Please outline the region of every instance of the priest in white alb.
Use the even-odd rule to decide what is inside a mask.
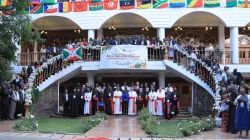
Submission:
[[[122,92],[120,91],[120,87],[118,87],[117,87],[115,92],[114,90],[113,102],[114,100],[114,112],[115,116],[117,114],[122,114],[122,97],[121,99],[122,95]]]
[[[136,102],[137,94],[134,90],[134,87],[131,87],[131,91],[129,93],[129,104],[128,111],[128,115],[136,115],[136,109],[137,111],[136,106]]]
[[[149,113],[154,114],[152,115],[156,115],[156,105],[157,93],[153,90],[155,89],[151,89],[150,93],[148,94],[149,100],[148,105]]]
[[[87,91],[84,96],[85,101],[84,108],[84,114],[90,114],[91,108],[90,109],[91,105],[92,93],[90,89],[91,88],[87,88]]]
[[[165,93],[163,89],[162,88],[161,86],[158,91],[157,89],[157,106],[156,115],[158,115],[162,116],[164,112],[164,107]]]

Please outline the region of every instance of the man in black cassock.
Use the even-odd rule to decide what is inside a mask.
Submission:
[[[95,112],[99,110],[97,109],[98,107],[98,100],[97,96],[98,92],[96,88],[95,87],[92,91],[92,100],[91,98],[92,102],[92,115],[95,115]]]
[[[69,104],[70,106],[70,113],[71,117],[78,117],[79,115],[79,101],[78,97],[80,96],[78,96],[76,88],[74,88],[73,92],[70,96]]]
[[[106,113],[110,115],[112,115],[113,114],[112,109],[113,95],[113,91],[111,86],[109,85],[108,84],[107,89],[104,94],[104,96],[106,107]]]
[[[81,94],[82,87],[78,81],[76,89],[78,94]]]
[[[69,96],[68,91],[69,90],[65,89],[65,94],[64,92],[62,100],[63,104],[63,117],[68,117],[69,115],[69,102],[70,94]]]
[[[144,107],[146,107],[147,109],[148,105],[149,97],[148,96],[149,92],[149,88],[147,86],[143,92],[143,95]]]
[[[137,97],[138,97],[136,102],[137,106],[137,112],[140,112],[144,105],[144,100],[143,96],[144,98],[144,94],[141,87],[140,89],[139,87],[139,89],[137,93]]]
[[[9,89],[8,89],[6,85],[2,85],[1,88],[1,93],[2,93],[1,97],[2,111],[1,116],[1,120],[8,120],[9,118],[9,107],[11,98],[10,97],[12,93],[13,92]]]
[[[79,115],[84,115],[84,110],[85,98],[84,100],[85,89],[81,89],[81,95],[80,93],[78,98],[79,100]]]
[[[168,90],[165,94],[165,119],[171,120],[169,119],[173,118],[174,114],[173,109],[173,98],[169,89]]]
[[[174,92],[172,94],[173,101],[171,102],[174,104],[172,104],[175,109],[174,110],[175,113],[174,114],[176,118],[178,113],[179,115],[179,108],[180,110],[179,101],[180,95],[176,88],[174,88]]]
[[[239,95],[235,92],[233,87],[232,87],[230,88],[229,89],[230,94],[229,99],[229,101],[227,103],[229,107],[228,114],[227,132],[229,133],[236,134],[238,132],[235,128],[235,120],[236,104],[235,106],[234,102],[237,97]]]

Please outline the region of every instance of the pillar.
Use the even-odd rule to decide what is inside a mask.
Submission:
[[[102,82],[102,76],[100,75],[99,74],[96,78],[96,79],[98,82]]]
[[[220,23],[218,32],[219,36],[219,46],[221,50],[224,50],[225,46],[225,29],[223,24],[221,24]]]
[[[87,82],[89,86],[92,85],[94,86],[95,85],[94,82],[94,73],[90,72],[88,72],[87,75]]]
[[[37,62],[35,61],[39,62],[41,60],[38,60],[37,46],[37,41],[34,41],[34,62]]]
[[[88,30],[88,42],[90,38],[94,39],[95,37],[95,30]]]
[[[165,71],[162,71],[158,73],[158,77],[159,83],[158,81],[159,85],[160,86],[162,86],[160,87],[165,88],[165,78],[166,74]]]
[[[158,36],[157,34],[158,38],[160,38],[161,42],[165,37],[165,28],[158,28],[157,31]]]
[[[238,44],[239,46],[238,39],[238,27],[231,27],[230,30],[230,42],[231,58],[231,63],[234,64],[238,64],[239,62],[239,48]]]
[[[103,36],[103,28],[99,28],[101,29],[97,30],[97,38],[102,38]]]

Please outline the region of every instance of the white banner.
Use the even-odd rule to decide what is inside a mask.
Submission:
[[[132,69],[146,69],[146,63],[148,59],[148,55],[147,48],[146,46],[122,45],[118,45],[120,46],[102,46],[101,50],[100,67],[100,68],[104,69],[111,68]]]

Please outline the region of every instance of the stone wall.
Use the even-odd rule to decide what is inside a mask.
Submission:
[[[44,90],[42,91],[42,95],[39,99],[34,106],[34,115],[38,117],[47,117],[56,112],[57,112],[58,98],[58,87],[57,83],[55,83],[48,87]]]
[[[202,87],[195,83],[193,83],[193,116],[199,116],[197,117],[203,116],[212,115],[212,109],[214,102],[215,102],[213,97],[204,89]]]

